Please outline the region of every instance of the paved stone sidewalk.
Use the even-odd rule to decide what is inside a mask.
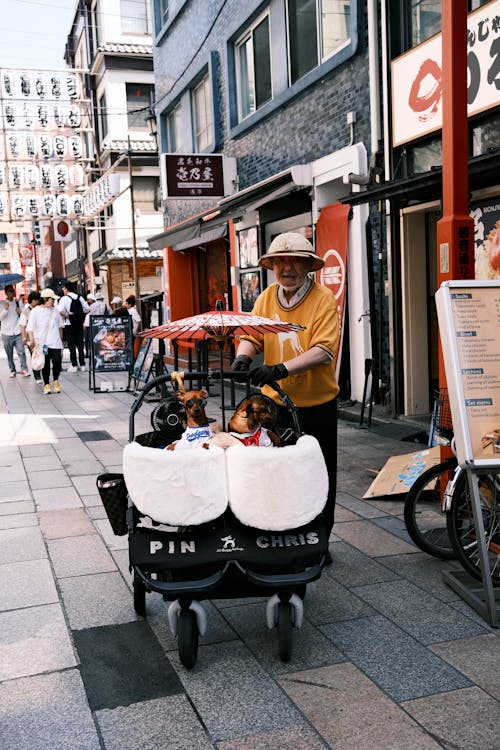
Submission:
[[[339,465],[337,518],[330,546],[334,562],[306,592],[304,627],[294,633],[292,661],[284,664],[277,657],[277,635],[265,626],[265,600],[260,598],[207,601],[208,631],[201,640],[197,665],[189,672],[179,662],[176,643],[166,624],[166,605],[158,594],[147,595],[147,619],[137,616],[133,609],[126,537],[114,537],[95,487],[96,475],[103,471],[120,471],[122,446],[127,442],[130,393],[90,393],[87,373],[61,374],[62,394],[46,397],[31,379],[9,379],[3,351],[0,355],[0,649],[0,745],[3,750],[235,750],[404,749],[498,750],[500,717],[500,641],[497,633],[441,581],[441,573],[453,566],[418,552],[404,530],[401,500],[369,501],[361,499],[373,478],[389,457],[422,447],[341,420],[339,427]],[[137,432],[149,431],[149,405],[139,415]]]

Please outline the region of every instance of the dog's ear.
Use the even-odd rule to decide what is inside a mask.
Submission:
[[[203,389],[199,392],[201,393],[201,397],[207,399],[209,396],[208,392],[204,389]]]
[[[185,390],[177,390],[175,393],[176,398],[181,402],[184,403],[186,394]]]

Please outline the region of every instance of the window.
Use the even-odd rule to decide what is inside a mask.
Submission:
[[[441,0],[411,0],[412,46],[416,46],[436,33],[441,31]]]
[[[243,119],[255,111],[272,98],[270,51],[269,16],[267,15],[256,23],[235,45],[238,86],[239,119]]]
[[[96,52],[99,45],[99,30],[100,16],[99,5],[97,1],[94,7],[91,12],[92,32],[92,36],[94,48],[94,53]]]
[[[98,101],[98,111],[100,128],[100,132],[101,142],[105,139],[108,133],[107,113],[106,100],[106,96],[104,92]]]
[[[208,148],[213,141],[212,128],[212,114],[210,84],[209,76],[207,74],[192,90],[193,125],[194,133],[194,144],[195,152],[201,152]]]
[[[134,84],[130,83],[126,85],[127,110],[128,116],[128,128],[135,130],[150,130],[146,119],[149,114],[149,108],[153,100],[153,94],[154,88],[152,84]]]
[[[159,27],[162,28],[166,23],[168,19],[168,8],[169,4],[168,0],[159,0],[158,5]]]
[[[332,55],[349,41],[350,11],[350,0],[288,0],[288,24],[290,67],[290,80],[292,84]]]
[[[134,196],[134,202],[135,208],[146,213],[152,213],[158,210],[158,204],[159,178],[152,176],[147,176],[143,177],[133,177],[132,181]]]
[[[177,105],[172,111],[168,113],[166,117],[167,144],[168,151],[172,153],[183,153],[184,149],[182,126],[182,119],[181,106]]]
[[[148,27],[147,17],[146,0],[120,0],[121,29],[123,33],[146,34],[149,32]]]

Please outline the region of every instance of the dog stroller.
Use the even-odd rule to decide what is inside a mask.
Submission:
[[[249,448],[244,446],[170,451],[157,450],[180,437],[184,428],[182,406],[175,397],[164,399],[151,413],[152,432],[135,436],[135,418],[148,392],[172,380],[166,373],[148,383],[134,401],[130,412],[129,443],[124,450],[123,466],[126,485],[122,483],[122,499],[128,495],[125,533],[129,533],[129,559],[133,577],[133,596],[136,613],[146,617],[146,594],[157,591],[168,603],[168,621],[173,634],[177,636],[180,662],[191,669],[196,661],[199,635],[204,635],[207,627],[206,613],[200,602],[209,599],[267,596],[266,619],[269,628],[277,627],[279,656],[284,661],[291,659],[292,629],[301,627],[306,585],[320,577],[328,546],[327,534],[321,516],[328,485],[322,454],[314,438],[300,434],[296,411],[286,395],[276,386],[292,415],[296,444],[278,448]],[[219,372],[185,372],[185,380],[209,385],[217,378],[222,392],[224,385]],[[235,378],[233,373],[224,373],[224,379]],[[285,497],[280,489],[285,484]],[[106,507],[104,489],[101,494]]]

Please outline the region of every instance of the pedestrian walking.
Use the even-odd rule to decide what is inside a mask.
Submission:
[[[44,349],[45,361],[42,371],[42,375],[44,386],[44,395],[51,395],[50,375],[52,370],[52,376],[54,393],[61,393],[59,378],[62,367],[63,339],[64,322],[55,305],[58,299],[53,290],[49,288],[41,291],[41,304],[33,309],[30,314],[26,329],[29,339],[29,346],[32,351],[36,343]]]
[[[5,299],[0,307],[0,320],[2,339],[8,362],[11,378],[16,376],[16,366],[14,360],[14,348],[16,352],[21,366],[19,374],[23,377],[28,377],[29,375],[27,368],[26,356],[22,339],[19,320],[22,308],[20,302],[16,299],[14,286],[8,284],[5,288],[6,301]]]
[[[28,337],[26,331],[27,322],[28,322],[31,311],[40,304],[40,293],[37,291],[33,291],[29,293],[27,303],[22,310],[19,319],[22,341],[26,353],[26,346],[28,349],[29,355],[31,359],[31,350],[28,345]],[[38,384],[42,384],[42,378],[40,370],[33,370],[34,381]]]
[[[86,371],[84,344],[84,323],[86,314],[89,312],[89,306],[85,300],[76,291],[76,286],[74,282],[68,281],[63,286],[64,295],[60,300],[58,306],[58,310],[64,322],[64,335],[69,349],[71,366],[68,368],[68,372],[73,373],[79,370]]]
[[[116,296],[111,300],[112,314],[115,317],[120,317],[128,314],[128,308],[124,305],[121,297]]]
[[[132,318],[133,324],[133,335],[136,336],[140,332],[142,323],[141,318],[137,309],[136,304],[136,299],[135,295],[131,295],[125,299],[125,303],[129,314]]]
[[[323,267],[324,261],[315,254],[312,244],[302,235],[296,232],[289,232],[277,236],[270,244],[268,252],[259,259],[259,266],[273,271],[276,281],[259,295],[253,308],[254,314],[307,326],[305,330],[290,334],[242,336],[236,358],[230,368],[234,371],[248,372],[252,384],[264,387],[262,392],[279,402],[279,397],[267,384],[275,380],[296,405],[303,431],[316,437],[322,450],[329,476],[329,492],[323,515],[329,534],[333,526],[336,490],[337,448],[337,397],[339,389],[336,379],[334,358],[339,336],[339,321],[337,303],[331,291],[315,282],[308,274]],[[265,364],[250,369],[253,358],[263,351]],[[282,420],[287,418],[285,409],[280,409]]]

